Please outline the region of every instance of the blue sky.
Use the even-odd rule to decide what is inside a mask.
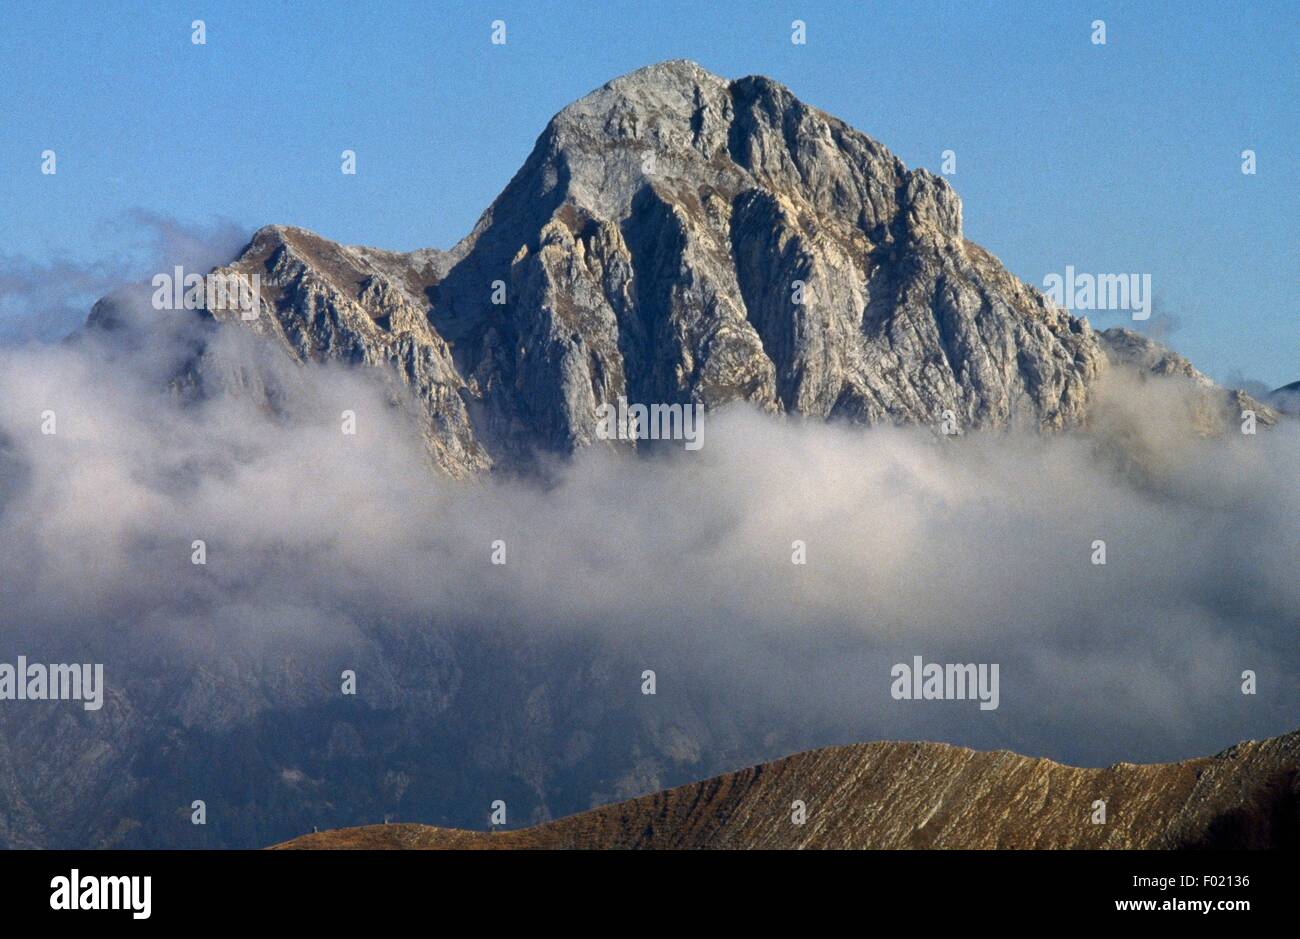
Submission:
[[[656,3],[230,3],[6,2],[0,39],[0,271],[9,270],[10,297],[0,296],[0,333],[17,320],[16,271],[92,271],[92,287],[107,269],[138,277],[147,212],[202,226],[226,219],[248,231],[271,222],[300,225],[341,241],[401,249],[454,244],[513,175],[552,113],[610,78],[652,62],[685,56],[726,77],[763,73],[881,141],[909,164],[939,170],[943,150],[955,150],[967,232],[1028,282],[1062,270],[1151,273],[1157,307],[1153,328],[1217,380],[1244,377],[1276,385],[1300,379],[1300,333],[1297,156],[1300,151],[1300,3],[1231,4],[1208,10],[1181,3],[1010,4],[902,2]],[[357,176],[338,172],[343,149],[357,152]],[[507,21],[507,45],[490,44],[490,22]],[[41,151],[57,151],[57,175],[40,174]],[[190,21],[206,21],[207,45],[191,45]],[[807,46],[789,42],[793,19],[807,22]],[[1241,173],[1243,149],[1257,151],[1258,174]],[[1090,42],[1092,20],[1106,21],[1107,45]],[[1094,326],[1124,324],[1125,313],[1096,313]],[[50,317],[43,332],[67,328]]]

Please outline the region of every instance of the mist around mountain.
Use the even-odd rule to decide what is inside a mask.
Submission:
[[[762,77],[729,81],[676,61],[625,75],[558,114],[514,179],[459,246],[407,254],[339,245],[295,227],[265,227],[219,272],[261,281],[256,311],[155,309],[153,286],[124,287],[95,306],[87,328],[67,341],[0,348],[0,632],[31,661],[103,663],[107,690],[99,711],[53,700],[0,706],[0,844],[12,847],[257,847],[311,831],[390,819],[481,829],[499,799],[512,826],[536,823],[817,747],[882,739],[933,740],[1089,766],[1184,759],[1296,729],[1300,599],[1293,546],[1300,543],[1297,423],[1242,391],[1218,388],[1181,356],[1130,330],[1094,331],[963,237],[960,201],[948,185]],[[899,700],[890,694],[894,664],[925,660],[999,665],[1001,702]],[[703,444],[599,438],[596,409],[617,400],[703,409]]]

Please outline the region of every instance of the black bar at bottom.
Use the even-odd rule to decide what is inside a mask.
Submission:
[[[1295,854],[1290,852],[439,852],[104,852],[0,852],[0,894],[7,923],[31,917],[85,926],[101,923],[137,928],[183,926],[375,925],[434,915],[450,931],[449,915],[499,924],[515,922],[537,928],[569,917],[573,925],[599,914],[607,924],[650,925],[665,936],[710,922],[733,927],[748,922],[770,926],[776,918],[844,915],[865,923],[901,917],[919,923],[1012,921],[1031,914],[1058,926],[1095,918],[1202,919],[1230,925],[1244,915],[1294,912]],[[91,903],[109,905],[118,894],[118,910],[54,909],[52,903],[70,905],[74,869],[77,885]],[[144,882],[102,884],[99,877],[149,877],[148,918],[141,918]]]

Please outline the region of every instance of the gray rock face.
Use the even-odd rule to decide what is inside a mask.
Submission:
[[[909,170],[881,145],[760,76],[729,82],[687,61],[672,61],[622,76],[561,111],[541,135],[530,158],[466,238],[450,252],[395,253],[340,246],[296,228],[265,227],[226,272],[263,276],[263,314],[252,325],[303,359],[335,359],[389,366],[422,400],[434,460],[453,476],[527,464],[538,452],[566,453],[595,441],[596,407],[621,397],[640,403],[697,402],[710,409],[740,398],[770,412],[860,422],[938,423],[949,409],[963,428],[1011,426],[1055,430],[1086,423],[1091,387],[1122,343],[1102,341],[1089,327],[1007,272],[993,255],[963,238],[961,202],[946,181],[922,169]]]

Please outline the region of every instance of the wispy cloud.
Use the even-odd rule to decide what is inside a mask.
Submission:
[[[169,270],[177,264],[202,273],[228,261],[248,239],[249,232],[231,221],[218,219],[209,223],[190,222],[143,209],[133,209],[120,218],[101,222],[105,243],[129,246],[111,255],[88,259],[61,257],[39,259],[21,255],[0,255],[0,339],[55,339],[69,334],[83,323],[93,301],[126,284],[149,280],[156,273]]]

